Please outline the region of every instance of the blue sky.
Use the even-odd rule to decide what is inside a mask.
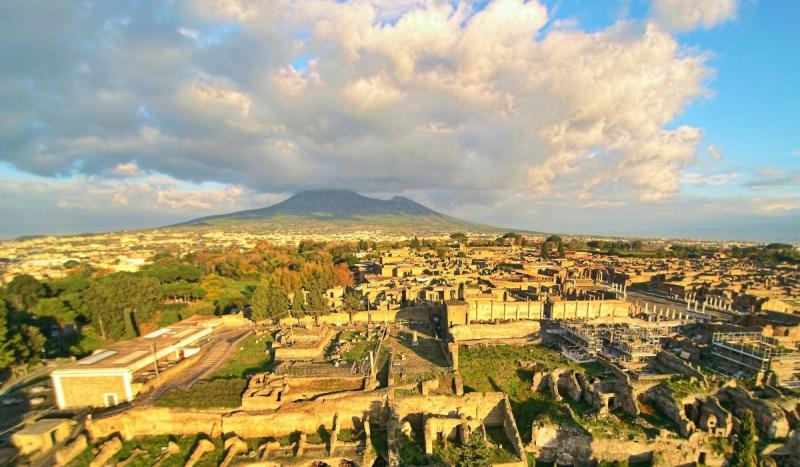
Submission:
[[[308,188],[347,188],[382,198],[401,194],[461,218],[508,227],[565,233],[800,241],[800,51],[793,22],[800,16],[800,3],[786,0],[607,0],[590,2],[573,0],[483,0],[478,2],[390,0],[319,1],[285,0],[279,9],[247,1],[175,0],[156,3],[87,1],[75,9],[55,0],[33,3],[17,0],[4,4],[0,24],[0,58],[0,218],[16,220],[0,224],[0,239],[35,233],[62,233],[154,227],[200,216],[266,205]]]

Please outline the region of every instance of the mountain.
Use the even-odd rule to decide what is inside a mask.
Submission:
[[[451,231],[455,229],[474,231],[492,231],[496,229],[483,225],[471,223],[445,215],[402,196],[396,196],[388,200],[383,200],[364,196],[352,191],[344,190],[315,190],[301,192],[281,202],[267,207],[204,217],[188,221],[177,226],[228,225],[285,228],[293,227],[346,228],[399,228],[424,231]]]

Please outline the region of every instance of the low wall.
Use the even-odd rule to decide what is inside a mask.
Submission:
[[[385,413],[387,392],[377,392],[373,393],[364,393],[342,398],[320,399],[312,401],[283,404],[280,409],[274,412],[261,414],[238,412],[223,417],[223,433],[228,434],[235,434],[243,438],[276,437],[286,436],[297,431],[308,433],[316,432],[320,426],[324,426],[329,430],[333,429],[334,419],[338,417],[339,429],[352,429],[367,416],[372,420],[380,420]]]
[[[529,320],[522,320],[518,321],[502,323],[484,324],[454,325],[449,330],[454,342],[460,342],[472,340],[480,340],[487,339],[491,340],[514,339],[528,338],[535,337],[539,332],[541,327],[539,321]]]
[[[307,315],[299,318],[289,317],[280,319],[278,323],[283,326],[296,325],[310,326],[327,324],[336,326],[388,322],[393,323],[398,320],[417,321],[428,322],[432,314],[438,313],[436,307],[417,306],[419,307],[410,307],[388,310],[376,310],[353,312],[338,312],[323,314],[317,316]]]
[[[339,416],[339,427],[351,429],[367,415],[373,420],[381,420],[385,413],[387,392],[359,393],[345,397],[321,397],[313,401],[283,403],[279,409],[268,413],[222,412],[152,407],[138,407],[106,417],[86,420],[86,430],[91,440],[96,442],[118,432],[125,440],[139,436],[178,435],[194,435],[203,432],[213,437],[223,434],[235,434],[243,438],[274,437],[286,436],[298,431],[312,433],[322,426],[332,430],[334,418]]]
[[[678,357],[667,352],[662,351],[657,354],[657,362],[663,366],[673,371],[675,371],[687,376],[691,376],[695,377],[705,385],[707,384],[705,376],[698,370],[694,368],[686,362]]]
[[[436,415],[453,416],[465,415],[474,419],[483,421],[484,424],[492,426],[502,426],[504,422],[503,408],[501,404],[505,396],[499,393],[468,393],[461,396],[437,395],[396,397],[393,402],[393,408],[398,418],[402,420],[409,416],[420,416],[430,414]]]
[[[544,303],[531,301],[506,301],[478,299],[472,299],[468,298],[464,300],[468,305],[469,321],[519,320],[532,320],[544,318]]]
[[[89,419],[86,422],[86,430],[92,441],[103,439],[115,433],[119,433],[124,439],[131,439],[137,436],[176,435],[193,435],[199,433],[206,433],[212,436],[222,433],[222,413],[218,412],[151,407],[136,407],[120,413],[106,417]]]
[[[588,301],[564,301],[556,302],[551,305],[551,319],[591,319],[601,317],[614,317],[629,316],[630,308],[630,303],[620,300],[593,300]]]

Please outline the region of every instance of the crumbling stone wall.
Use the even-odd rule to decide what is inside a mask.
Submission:
[[[721,466],[725,459],[705,447],[706,436],[700,432],[688,439],[678,439],[665,434],[655,439],[641,440],[629,440],[616,437],[612,438],[594,436],[581,427],[575,426],[560,425],[550,422],[539,420],[533,423],[531,443],[527,446],[527,450],[534,453],[539,461],[554,462],[560,465],[588,465],[594,460],[611,462],[618,461],[659,461],[653,465],[669,466],[693,464],[697,462],[701,453],[705,453],[705,465]]]
[[[459,397],[440,395],[395,397],[392,404],[395,412],[400,420],[404,420],[409,416],[428,414],[434,414],[450,416],[464,416],[483,421],[484,424],[491,426],[503,426],[504,415],[501,403],[504,397],[504,393],[467,393]]]
[[[207,433],[213,436],[220,435],[222,426],[222,412],[150,407],[136,407],[110,416],[90,419],[86,420],[86,430],[91,440],[103,439],[115,433],[119,433],[126,440],[139,436],[150,436],[170,434],[179,435],[193,435],[197,433]]]
[[[305,433],[313,433],[321,426],[325,426],[329,430],[333,429],[334,419],[338,419],[339,429],[356,429],[365,416],[372,420],[382,420],[387,408],[386,390],[369,393],[361,393],[339,398],[321,398],[316,400],[283,404],[279,410],[267,413],[253,413],[237,412],[224,416],[222,428],[224,433],[234,433],[243,438],[268,437],[272,436],[276,437],[285,436],[298,431]]]
[[[674,355],[664,351],[662,351],[657,354],[656,360],[658,364],[668,369],[682,374],[689,377],[695,377],[703,386],[707,386],[707,380],[704,374],[697,369],[693,367],[687,362]]]
[[[667,387],[663,385],[656,385],[649,390],[642,394],[644,398],[658,408],[663,414],[677,425],[681,435],[687,437],[696,430],[696,424],[686,416],[682,402],[676,400],[671,390]]]
[[[784,412],[775,402],[768,400],[763,400],[756,397],[744,388],[733,386],[728,386],[716,393],[719,400],[728,407],[730,407],[732,412],[740,417],[747,410],[752,411],[757,426],[771,438],[782,438],[788,436],[790,429],[788,420]]]

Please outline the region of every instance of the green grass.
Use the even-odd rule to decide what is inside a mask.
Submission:
[[[530,439],[531,423],[538,418],[548,419],[560,424],[574,425],[576,423],[563,410],[563,405],[555,401],[547,394],[532,391],[530,387],[532,382],[532,372],[519,368],[518,361],[537,361],[543,369],[552,369],[558,367],[577,366],[555,351],[532,345],[524,346],[499,345],[486,347],[462,347],[459,353],[459,367],[463,380],[465,391],[484,392],[492,392],[501,391],[507,394],[512,407],[512,411],[523,439]]]
[[[388,458],[388,440],[386,428],[375,425],[370,425],[370,441],[373,447],[377,453],[384,457]]]
[[[486,347],[462,347],[460,351],[459,364],[465,391],[488,392],[502,391],[508,395],[514,417],[523,440],[530,440],[531,426],[534,420],[546,420],[562,426],[580,427],[595,435],[632,439],[651,438],[658,434],[655,430],[649,430],[644,420],[627,416],[621,412],[602,418],[594,417],[595,409],[583,401],[573,401],[567,397],[560,401],[555,401],[547,391],[533,392],[531,386],[533,373],[520,367],[518,362],[536,361],[541,371],[557,368],[572,369],[590,375],[603,374],[607,369],[600,363],[579,365],[565,358],[559,352],[532,345],[524,346],[499,345]],[[565,409],[568,405],[572,410],[574,417]]]
[[[166,459],[161,465],[165,467],[178,466],[183,466],[188,459],[197,443],[199,436],[165,436],[142,437],[123,442],[123,448],[114,455],[110,462],[112,464],[122,461],[128,458],[135,449],[140,449],[146,451],[134,458],[128,465],[132,467],[146,467],[151,466],[160,458],[162,451],[169,441],[173,441],[180,447],[180,451]],[[195,466],[199,467],[216,466],[222,461],[224,453],[221,439],[209,439],[215,444],[215,451],[206,453]],[[70,466],[88,466],[94,457],[91,445],[71,462]]]
[[[401,465],[408,466],[418,465],[423,466],[428,464],[426,455],[422,443],[399,432],[397,439],[397,449],[399,457],[400,457]]]
[[[493,426],[491,427],[486,427],[486,436],[493,446],[490,447],[492,463],[504,463],[519,460],[515,454],[513,446],[502,426]]]
[[[378,341],[373,339],[372,341],[364,339],[365,340],[359,340],[352,342],[350,348],[342,355],[347,361],[352,363],[364,360],[367,356],[370,350],[373,350],[377,347]],[[344,332],[340,335],[340,339],[349,338],[359,335],[358,331],[346,336]]]
[[[269,348],[269,343],[273,341],[273,335],[256,336],[251,334],[237,345],[237,349],[226,362],[226,363],[215,372],[212,378],[243,378],[253,374],[270,370],[272,366],[272,358]]]
[[[691,382],[686,378],[680,378],[674,379],[662,383],[670,389],[677,400],[695,393],[703,393],[707,392],[699,382]]]
[[[188,390],[172,389],[166,392],[155,401],[155,406],[181,408],[236,408],[241,406],[241,396],[246,386],[247,381],[242,378],[229,378],[225,379],[204,380],[198,381]]]

